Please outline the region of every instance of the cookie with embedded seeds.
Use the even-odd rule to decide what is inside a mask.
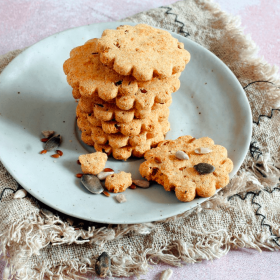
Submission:
[[[82,155],[79,156],[79,160],[81,164],[81,168],[84,174],[93,174],[95,175],[99,173],[104,169],[107,159],[108,158],[106,153],[98,152],[96,152],[94,153]]]
[[[203,197],[209,197],[215,194],[216,190],[225,187],[229,182],[229,174],[233,168],[233,163],[227,156],[227,150],[223,146],[215,145],[213,140],[207,137],[196,139],[191,136],[183,136],[175,140],[166,140],[159,143],[157,148],[151,150],[145,153],[145,157],[146,161],[140,165],[139,171],[144,178],[155,181],[162,185],[166,191],[174,190],[177,198],[182,201],[186,202],[194,199],[196,195]],[[182,152],[186,156],[182,158]]]
[[[125,76],[130,75],[134,76],[139,81],[148,81],[155,77],[164,78],[169,77],[176,73],[182,72],[190,59],[190,53],[184,49],[184,45],[176,39],[167,31],[155,28],[146,24],[139,24],[135,26],[124,25],[120,26],[115,30],[108,29],[103,32],[102,36],[98,41],[98,51],[100,55],[100,61],[105,65],[113,69],[118,73]]]
[[[92,39],[82,46],[76,48],[71,51],[69,59],[64,63],[63,67],[64,71],[67,76],[67,81],[73,88],[72,94],[75,99],[78,99],[82,97],[95,99],[95,103],[97,103],[98,98],[107,102],[119,104],[121,110],[128,110],[134,107],[138,110],[150,109],[155,102],[164,103],[170,103],[171,94],[180,88],[179,74],[175,74],[165,79],[154,78],[152,81],[146,82],[137,82],[135,78],[126,76],[122,76],[102,64],[99,60],[99,55],[96,46],[97,39]],[[116,103],[115,98],[117,98]]]
[[[121,173],[115,173],[106,177],[105,184],[105,188],[111,192],[117,193],[125,191],[128,187],[132,185],[132,182],[131,173],[127,173],[123,171],[119,172]]]

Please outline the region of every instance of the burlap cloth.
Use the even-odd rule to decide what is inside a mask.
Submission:
[[[176,3],[170,6],[157,8],[126,19],[135,22],[142,22],[176,32],[202,45],[224,61],[237,77],[243,87],[251,106],[254,124],[252,138],[246,159],[238,173],[231,181],[230,185],[208,202],[190,212],[159,222],[137,225],[99,225],[73,219],[52,211],[28,195],[25,199],[13,199],[13,194],[19,186],[0,164],[0,230],[1,251],[8,265],[4,270],[3,279],[9,279],[17,273],[16,279],[81,279],[76,275],[84,275],[82,279],[87,279],[89,274],[94,271],[94,265],[97,255],[106,250],[112,258],[112,276],[127,276],[144,273],[148,270],[149,264],[161,261],[173,265],[179,265],[183,262],[192,263],[201,260],[209,260],[223,256],[232,248],[241,247],[254,248],[258,250],[265,248],[273,250],[279,247],[280,203],[279,205],[280,191],[278,184],[280,173],[278,167],[280,140],[279,92],[276,68],[269,65],[255,55],[256,49],[253,43],[242,34],[238,20],[224,13],[213,2],[189,0]],[[0,57],[0,71],[4,68],[20,51],[14,51]]]

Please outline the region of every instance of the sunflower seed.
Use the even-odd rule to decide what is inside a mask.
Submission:
[[[105,180],[107,176],[114,174],[114,172],[100,172],[97,176],[99,180]]]
[[[62,139],[60,135],[56,135],[52,137],[45,143],[45,150],[49,151],[57,149],[61,143]]]
[[[103,252],[97,259],[96,263],[95,264],[95,271],[98,276],[102,277],[106,277],[106,276],[110,269],[111,263],[111,261],[109,255],[105,252]]]
[[[54,135],[55,132],[51,130],[44,130],[43,132],[42,130],[42,135],[43,133],[44,137],[48,138]]]
[[[189,158],[189,157],[185,152],[181,151],[177,151],[176,154],[176,158],[180,159],[181,160],[188,160]]]
[[[133,180],[133,183],[137,186],[143,188],[148,188],[150,186],[150,182],[145,180]]]
[[[103,187],[100,181],[95,175],[89,174],[85,174],[81,177],[81,181],[85,188],[92,193],[96,194],[100,194],[101,193],[104,191]]]
[[[119,203],[123,203],[127,201],[125,196],[123,195],[125,194],[119,194],[115,197],[116,199]]]
[[[14,193],[14,199],[19,199],[23,198],[27,195],[27,191],[23,189],[21,189],[17,191]]]
[[[163,272],[161,275],[160,280],[169,280],[171,277],[173,273],[174,272],[170,269],[168,269],[164,271]]]
[[[211,152],[212,152],[212,150],[206,147],[201,147],[197,149],[195,149],[195,153],[200,154],[207,154]]]
[[[200,175],[208,174],[213,172],[215,171],[215,167],[213,165],[206,163],[200,163],[196,165],[194,165],[195,170],[197,170],[198,171]]]

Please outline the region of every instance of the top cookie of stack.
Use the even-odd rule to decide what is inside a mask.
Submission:
[[[80,99],[77,108],[77,123],[82,132],[82,140],[89,145],[93,145],[95,149],[112,153],[115,158],[125,160],[132,155],[142,157],[145,152],[162,140],[169,129],[169,124],[167,120],[169,113],[168,107],[172,103],[171,94],[179,89],[180,84],[179,77],[191,57],[181,43],[166,31],[157,29],[144,24],[133,26],[123,25],[114,30],[105,30],[100,39],[91,39],[83,45],[73,49],[70,53],[70,58],[64,62],[63,68],[68,82],[73,88],[73,98]]]

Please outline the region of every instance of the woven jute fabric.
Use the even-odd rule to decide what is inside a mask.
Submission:
[[[94,271],[94,264],[97,257],[105,250],[112,258],[111,275],[116,276],[138,275],[147,271],[150,264],[155,264],[160,261],[173,265],[177,265],[218,258],[224,255],[232,248],[241,247],[254,248],[258,250],[265,248],[272,250],[279,248],[280,214],[280,189],[278,185],[280,175],[278,162],[280,146],[279,83],[276,68],[269,65],[256,55],[256,49],[252,41],[245,37],[239,26],[239,20],[222,12],[212,1],[188,0],[138,14],[124,20],[140,23],[145,23],[170,30],[198,43],[212,52],[224,62],[237,77],[247,96],[252,110],[253,122],[252,140],[246,157],[241,168],[226,188],[207,202],[193,210],[163,221],[137,225],[105,225],[83,222],[53,211],[35,200],[29,195],[22,199],[13,199],[14,192],[20,187],[7,172],[2,164],[0,167],[0,233],[1,251],[7,263],[7,267],[2,269],[4,279],[10,279],[14,276],[18,279],[89,279]],[[0,72],[15,57],[22,51],[14,51],[0,57]]]

